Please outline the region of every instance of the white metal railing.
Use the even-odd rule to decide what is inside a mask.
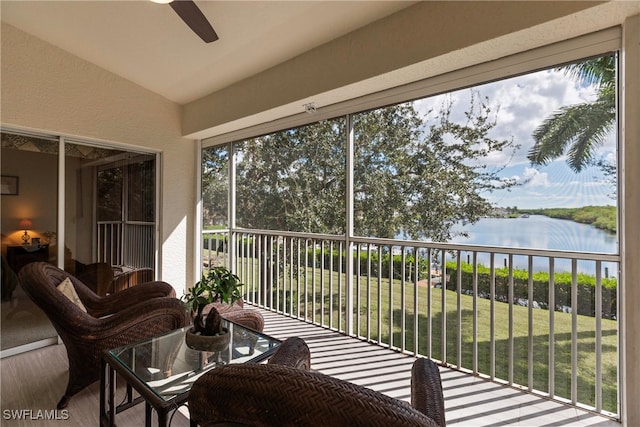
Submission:
[[[123,241],[124,243],[123,232],[124,228],[122,222],[118,221],[106,221],[97,223],[97,242],[96,246],[97,252],[97,262],[105,262],[114,265],[123,265]]]
[[[402,352],[429,357],[451,367],[618,418],[618,375],[617,276],[620,259],[619,255],[495,247],[323,235],[259,230],[216,230],[203,233],[203,268],[224,264],[239,275],[245,285],[244,296],[248,302]],[[346,265],[352,265],[353,274],[348,274]],[[353,261],[347,262],[349,252]]]
[[[117,266],[125,266],[135,268],[154,268],[155,238],[154,223],[143,222],[101,221],[97,225],[96,247],[97,251],[96,258],[98,262],[105,262]]]

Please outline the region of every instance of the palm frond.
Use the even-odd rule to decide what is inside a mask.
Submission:
[[[582,84],[587,85],[596,85],[599,91],[603,88],[611,87],[615,84],[616,64],[616,57],[613,55],[608,55],[560,67],[566,74],[575,79]]]
[[[606,135],[614,124],[615,112],[611,110],[610,106],[602,103],[594,103],[588,105],[584,112],[583,122],[584,126],[576,137],[575,140],[567,154],[568,158],[567,163],[575,172],[579,172],[590,163],[594,156],[597,147],[605,142]],[[609,117],[604,126],[600,124],[603,120],[603,117]]]
[[[584,103],[564,107],[547,119],[534,131],[533,136],[535,142],[534,146],[530,149],[527,157],[534,165],[544,165],[561,156],[565,151],[567,146],[571,146],[568,152],[568,162],[573,171],[580,171],[592,158],[594,149],[604,141],[604,137],[614,123],[615,117],[615,106],[610,104],[608,100],[600,100],[593,103]],[[576,142],[579,146],[573,146]]]
[[[563,154],[566,148],[580,131],[580,113],[585,104],[577,104],[579,105],[567,106],[562,108],[544,121],[533,133],[535,144],[529,151],[528,158],[533,164],[540,165],[544,165]]]

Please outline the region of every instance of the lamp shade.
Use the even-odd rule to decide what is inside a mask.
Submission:
[[[31,229],[32,227],[32,223],[30,219],[21,219],[19,223],[19,228],[24,230]]]

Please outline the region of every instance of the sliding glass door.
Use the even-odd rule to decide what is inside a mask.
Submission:
[[[57,343],[57,333],[44,313],[33,303],[20,286],[18,274],[24,265],[36,261],[44,261],[55,262],[58,217],[57,212],[58,187],[57,187],[59,143],[56,137],[51,139],[21,135],[1,133],[1,142],[2,193],[1,197],[2,261],[1,284],[2,288],[0,349],[3,356],[12,354],[12,350],[21,347],[28,347],[35,342]]]
[[[100,147],[89,147],[73,143],[67,143],[65,161],[65,269],[78,277],[99,295],[103,296],[154,278],[156,236],[155,238],[156,164],[155,155],[138,153]]]
[[[157,169],[157,155],[64,138],[2,132],[2,320],[1,357],[57,341],[57,334],[46,317],[22,291],[18,277],[19,270],[28,262],[46,261],[63,269],[78,278],[101,297],[155,278],[156,253]]]

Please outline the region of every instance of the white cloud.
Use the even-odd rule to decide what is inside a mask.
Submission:
[[[533,132],[546,119],[563,107],[594,100],[597,94],[593,87],[581,85],[563,72],[555,70],[544,70],[537,72],[486,84],[470,89],[466,89],[413,102],[415,106],[429,124],[437,118],[443,103],[452,101],[451,119],[460,123],[466,122],[465,112],[469,110],[472,94],[475,90],[477,100],[488,101],[496,125],[489,134],[490,138],[499,140],[508,139],[521,147],[514,153],[512,149],[492,154],[481,160],[484,165],[496,168],[505,168],[499,175],[516,179],[522,184],[507,191],[493,193],[488,197],[499,206],[546,207],[575,207],[587,204],[611,204],[611,188],[604,182],[601,171],[590,167],[578,175],[566,165],[566,158],[562,157],[543,167],[533,168],[527,157],[529,151],[534,144]],[[596,157],[615,162],[617,157],[617,145],[616,132],[612,131],[597,151]]]
[[[609,151],[609,152],[604,153],[603,157],[606,162],[611,163],[617,163],[617,154],[614,152]]]
[[[523,181],[526,182],[526,185],[532,187],[550,187],[551,185],[549,181],[548,173],[539,171],[533,168],[525,168],[523,176]]]
[[[414,105],[425,120],[430,122],[437,118],[443,103],[452,102],[451,119],[458,122],[463,123],[467,120],[465,114],[470,109],[472,92],[476,92],[476,99],[484,101],[487,97],[492,116],[496,121],[496,125],[491,131],[490,137],[498,140],[509,139],[521,148],[514,154],[510,151],[502,153],[494,153],[484,161],[487,165],[500,166],[530,163],[526,156],[534,143],[532,135],[535,129],[547,118],[564,106],[593,100],[596,94],[594,88],[581,86],[563,72],[554,70],[545,70],[478,86],[472,89],[465,89],[416,101]],[[615,151],[615,137],[610,137],[600,151]]]

